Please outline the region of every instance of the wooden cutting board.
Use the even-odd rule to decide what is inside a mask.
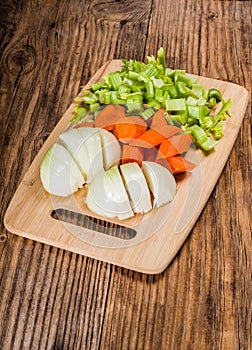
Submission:
[[[122,221],[116,220],[104,220],[88,210],[84,202],[85,194],[85,189],[79,191],[66,199],[50,195],[43,189],[39,175],[39,168],[44,155],[48,148],[57,140],[59,135],[70,126],[68,121],[73,116],[74,104],[70,106],[48,138],[32,163],[13,197],[5,215],[4,222],[7,229],[16,234],[57,247],[100,260],[145,273],[154,274],[162,272],[169,264],[177,253],[192,229],[208,199],[218,179],[227,160],[236,138],[244,116],[249,97],[247,90],[240,86],[235,84],[198,76],[194,76],[203,87],[207,89],[214,87],[222,92],[224,99],[232,98],[232,111],[233,117],[225,121],[224,136],[216,147],[214,152],[206,156],[201,150],[191,150],[186,157],[198,165],[191,173],[178,177],[176,198],[170,203],[145,215],[139,215],[133,218]],[[112,60],[103,65],[89,82],[85,88],[89,87],[95,82],[101,80],[103,75],[121,68],[122,64],[120,60]]]

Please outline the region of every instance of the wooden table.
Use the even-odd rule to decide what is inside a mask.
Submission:
[[[145,275],[23,238],[5,231],[3,218],[8,205],[18,185],[38,151],[80,89],[103,63],[111,59],[130,58],[145,60],[147,55],[155,54],[160,45],[164,47],[170,68],[186,69],[190,73],[232,82],[244,86],[251,93],[251,21],[252,1],[199,1],[187,0],[133,1],[65,0],[9,1],[0,1],[1,25],[1,124],[0,131],[1,165],[0,322],[0,350],[33,349],[104,349],[108,350],[131,349],[165,350],[204,349],[251,350],[252,289],[251,202],[252,189],[251,174],[251,104],[247,109],[241,129],[226,166],[209,200],[186,242],[168,268],[159,275]]]

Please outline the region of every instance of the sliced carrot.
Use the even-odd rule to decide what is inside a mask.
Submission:
[[[157,156],[158,150],[156,147],[152,147],[150,148],[145,148],[144,151],[144,160],[147,161],[155,161]]]
[[[89,121],[91,122],[83,122],[75,125],[74,128],[87,127],[93,127],[95,126],[95,122],[93,121]]]
[[[123,144],[122,147],[121,164],[123,164],[131,162],[137,162],[140,166],[142,165],[143,157],[143,153],[144,155],[143,149],[126,144]]]
[[[171,125],[168,124],[164,114],[165,110],[163,109],[159,109],[159,110],[155,112],[156,113],[152,116],[151,127],[151,128],[157,131],[162,134],[165,138],[168,138],[176,134],[181,131],[181,129],[175,126]]]
[[[177,155],[174,156],[166,158],[170,166],[172,173],[175,174],[186,172],[194,169],[196,165],[187,160],[181,156]]]
[[[159,151],[162,156],[166,158],[174,155],[181,154],[188,151],[189,148],[192,142],[192,136],[189,134],[184,133],[182,134],[178,134],[173,136],[168,139],[167,139],[160,144]]]
[[[118,119],[125,117],[126,117],[126,112],[125,107],[122,107],[124,106],[117,104],[115,104],[113,105],[118,117]]]
[[[150,129],[146,131],[136,139],[133,139],[129,142],[131,145],[140,147],[149,148],[157,146],[163,141],[165,140],[165,136],[164,136],[160,133],[154,129]]]
[[[130,116],[128,117],[122,118],[116,122],[116,123],[113,130],[114,135],[116,136],[118,140],[125,142],[127,142],[131,139],[133,139],[137,138],[146,131],[147,125],[145,121],[139,116]]]
[[[95,127],[99,127],[111,131],[113,130],[114,126],[118,120],[126,116],[124,107],[123,107],[119,105],[115,105],[109,104],[111,105],[108,105],[99,112],[95,121]]]
[[[155,113],[152,117],[151,128],[153,128],[159,131],[163,129],[164,127],[168,126],[168,124],[164,114],[165,109],[160,109],[155,112]]]
[[[163,157],[159,157],[158,159],[158,156],[155,160],[156,163],[158,163],[166,168],[172,173],[171,167],[167,159]]]

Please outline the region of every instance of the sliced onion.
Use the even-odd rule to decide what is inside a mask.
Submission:
[[[128,163],[120,166],[121,173],[124,180],[125,186],[129,196],[134,213],[145,213],[152,209],[151,199],[150,196],[150,192],[145,178],[141,169],[137,163]]]
[[[57,144],[53,144],[49,149],[45,155],[41,164],[40,169],[40,177],[44,188],[51,194],[59,196],[67,196],[73,193],[83,186],[85,180],[78,167],[69,152],[61,145]]]
[[[86,200],[87,205],[90,210],[98,214],[109,218],[118,217],[120,220],[128,218],[133,216],[134,214],[131,208],[128,196],[126,191],[119,171],[117,166],[115,166],[106,171],[100,172],[89,185]]]
[[[100,129],[99,134],[101,139],[103,158],[103,165],[105,170],[107,170],[111,167],[119,164],[121,156],[121,148],[119,143],[115,136],[110,132],[104,129]]]
[[[175,195],[176,191],[176,182],[173,176],[168,169],[157,163],[148,161],[142,161],[142,169],[150,190],[152,192],[154,199],[153,203],[153,207],[159,207],[164,204],[168,203],[172,201]]]
[[[82,135],[78,130],[79,129],[71,129],[59,135],[59,140],[62,145],[67,149],[74,159],[79,167],[82,173],[85,178],[86,181],[87,179],[88,173],[90,166],[88,151],[84,141]]]

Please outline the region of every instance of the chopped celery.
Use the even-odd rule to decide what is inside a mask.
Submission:
[[[210,150],[223,135],[223,121],[230,115],[231,99],[224,101],[221,92],[215,88],[206,89],[194,78],[187,74],[185,70],[179,69],[172,69],[166,66],[166,61],[164,49],[162,46],[157,52],[157,58],[153,55],[147,57],[147,63],[142,62],[134,59],[122,59],[123,66],[121,70],[109,73],[103,76],[102,80],[93,84],[90,89],[82,91],[82,96],[75,99],[79,104],[75,109],[74,116],[69,122],[74,122],[78,120],[90,110],[95,112],[101,106],[113,103],[127,105],[127,114],[132,115],[137,113],[144,119],[150,118],[158,108],[163,108],[171,124],[178,124],[182,126],[184,130],[190,132],[199,146],[204,150]],[[214,115],[215,107],[220,103],[222,106],[218,113]],[[204,141],[201,140],[203,134]]]
[[[154,109],[150,107],[150,108],[145,109],[141,114],[142,118],[145,120],[149,119],[150,117],[154,115],[155,111]]]
[[[186,104],[185,99],[181,98],[182,99],[167,99],[166,102],[166,109],[170,111],[185,111],[187,108]]]

